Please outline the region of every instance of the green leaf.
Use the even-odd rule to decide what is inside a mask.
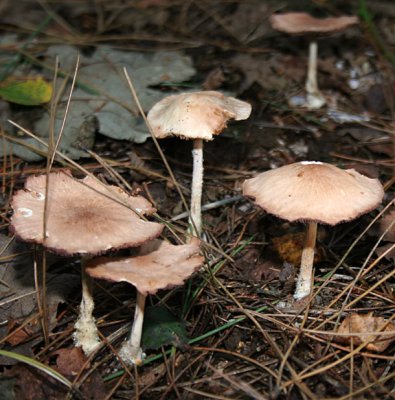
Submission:
[[[182,348],[187,344],[188,340],[184,321],[182,321],[173,315],[167,308],[154,306],[146,309],[144,316],[144,321],[142,341],[142,345],[143,349],[157,349],[162,346],[171,344],[177,347]]]
[[[47,103],[51,100],[52,94],[52,85],[44,80],[42,77],[36,77],[34,78],[30,78],[20,79],[10,78],[0,83],[0,97],[7,101],[21,105],[34,106]]]

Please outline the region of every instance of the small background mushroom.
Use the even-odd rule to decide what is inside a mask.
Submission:
[[[325,105],[326,101],[318,87],[317,78],[317,54],[318,50],[317,39],[318,35],[331,34],[343,31],[349,27],[358,23],[358,17],[354,16],[345,16],[321,18],[315,18],[308,14],[300,12],[292,12],[281,14],[274,14],[269,18],[273,29],[292,35],[306,35],[310,36],[308,67],[307,76],[305,87],[306,91],[306,101],[305,106],[310,109],[317,109]]]

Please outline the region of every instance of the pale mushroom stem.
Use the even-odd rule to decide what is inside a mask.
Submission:
[[[144,359],[145,355],[141,348],[141,341],[143,328],[146,294],[143,294],[137,290],[137,295],[135,313],[134,319],[132,327],[130,334],[129,339],[123,344],[119,353],[120,357],[128,364],[141,365]]]
[[[297,281],[294,297],[297,301],[311,294],[312,283],[314,255],[314,251],[316,242],[317,228],[317,222],[310,222],[307,229],[305,241],[301,259],[301,263],[299,275]]]
[[[325,100],[323,96],[319,90],[317,80],[317,55],[318,47],[316,41],[311,41],[309,47],[309,53],[308,70],[306,83],[305,87],[307,100],[306,105],[309,109],[317,109],[321,107],[325,104]]]
[[[194,139],[193,144],[193,149],[192,153],[193,157],[193,172],[192,181],[191,196],[190,217],[189,222],[190,228],[190,232],[195,236],[200,237],[202,232],[201,202],[202,197],[203,175],[203,139]]]
[[[85,265],[89,258],[82,257],[81,262],[82,293],[82,298],[80,306],[79,316],[75,324],[74,341],[76,345],[81,347],[85,354],[89,355],[95,350],[96,350],[100,343],[98,332],[94,317],[93,318],[94,303],[92,291],[92,278],[85,272]]]

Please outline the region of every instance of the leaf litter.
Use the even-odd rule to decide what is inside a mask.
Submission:
[[[195,72],[190,58],[178,52],[162,51],[151,54],[121,51],[104,46],[99,48],[89,56],[84,56],[75,47],[64,45],[50,46],[44,55],[44,65],[54,66],[56,58],[59,62],[61,71],[68,74],[75,68],[78,55],[80,59],[77,87],[73,93],[71,103],[59,148],[66,155],[74,159],[89,156],[84,150],[93,148],[96,133],[120,140],[127,140],[142,144],[150,135],[147,128],[134,103],[122,69],[126,68],[133,78],[142,107],[145,111],[167,94],[154,87],[164,83],[176,85],[191,78]],[[22,139],[22,144],[10,144],[5,154],[11,152],[17,156],[28,161],[37,161],[44,156],[28,150],[26,145],[31,145],[45,154],[46,148],[34,139]],[[25,127],[29,128],[47,143],[51,124],[50,110],[43,110],[41,117],[34,121],[26,121]],[[59,99],[54,126],[55,141],[59,134],[66,109],[69,91],[69,86],[63,89],[64,95]],[[0,148],[0,155],[3,155],[4,148]]]
[[[372,399],[393,397],[393,342],[381,353],[366,347],[358,349],[358,341],[372,334],[370,344],[375,344],[374,337],[385,339],[386,334],[375,334],[365,327],[369,335],[346,331],[340,336],[352,338],[352,342],[337,342],[336,327],[349,315],[356,315],[370,325],[378,324],[372,318],[382,318],[379,323],[392,323],[394,274],[392,257],[382,258],[379,249],[384,245],[392,245],[386,234],[382,243],[378,239],[385,229],[377,228],[390,210],[386,211],[366,234],[364,230],[393,197],[393,169],[391,91],[390,59],[368,29],[343,38],[326,40],[320,49],[319,80],[342,117],[357,116],[340,127],[340,121],[328,120],[327,108],[314,113],[301,109],[291,109],[285,100],[303,87],[307,41],[303,37],[286,41],[267,29],[267,20],[273,10],[273,2],[204,2],[204,7],[176,0],[163,2],[115,3],[46,3],[59,18],[47,31],[51,38],[82,44],[81,63],[95,56],[98,38],[106,42],[106,54],[97,63],[113,64],[105,56],[116,48],[126,47],[151,56],[160,49],[173,48],[191,60],[196,73],[185,79],[192,88],[206,82],[209,88],[224,91],[231,90],[253,103],[254,117],[240,128],[230,125],[227,134],[206,145],[204,204],[239,194],[242,180],[264,170],[302,160],[323,160],[379,178],[387,186],[386,201],[380,209],[351,223],[342,224],[334,229],[322,226],[322,261],[315,267],[314,296],[297,311],[281,309],[278,305],[292,289],[298,265],[294,243],[285,249],[281,258],[273,252],[272,242],[290,232],[286,223],[256,210],[246,199],[206,211],[205,219],[208,244],[207,267],[183,288],[159,294],[151,299],[153,305],[162,305],[185,321],[190,347],[186,349],[167,346],[157,351],[148,350],[147,363],[134,374],[119,363],[116,353],[126,333],[125,325],[130,319],[129,305],[134,294],[123,284],[96,284],[97,306],[96,315],[100,331],[108,341],[77,380],[77,384],[96,372],[105,379],[114,399],[133,398],[138,390],[138,398],[275,398],[282,399],[351,398]],[[151,139],[139,144],[98,135],[100,110],[106,99],[122,108],[125,104],[132,119],[136,110],[129,94],[117,102],[117,93],[110,88],[99,93],[105,83],[92,84],[87,93],[88,82],[79,75],[75,108],[88,99],[96,101],[91,124],[86,135],[81,133],[81,114],[67,120],[66,127],[74,122],[80,137],[69,140],[63,151],[82,157],[84,148],[96,151],[109,164],[80,160],[81,165],[114,183],[122,178],[133,187],[152,197],[160,215],[170,218],[184,211],[178,194],[159,158]],[[32,333],[40,340],[28,353],[55,368],[58,349],[67,349],[65,375],[76,370],[71,361],[67,372],[68,357],[77,359],[67,332],[69,321],[76,319],[69,306],[78,302],[69,294],[62,316],[50,337],[50,347],[46,347],[40,332]],[[190,147],[167,138],[161,145],[180,185],[187,189],[190,181]],[[5,164],[4,199],[15,185],[20,188],[27,174],[43,172],[43,163],[25,163],[16,157]],[[322,14],[363,12],[354,5],[314,3],[314,10]],[[17,109],[8,105],[11,118],[21,122],[39,121],[42,115],[35,110]],[[369,2],[368,7],[379,27],[383,16],[380,7],[390,5],[385,2]],[[148,86],[163,96],[177,89],[173,81]],[[143,141],[139,121],[128,121],[120,134],[134,132]],[[50,65],[54,57],[45,56],[48,43],[39,41],[39,53]],[[74,56],[61,62],[61,68],[69,72],[75,67]],[[169,227],[182,235],[186,225],[181,219]],[[106,72],[122,79],[122,71],[110,67]],[[126,41],[112,41],[118,33],[128,34]],[[48,124],[44,121],[38,131],[47,132]],[[27,381],[39,387],[38,383],[26,373]],[[296,266],[284,262],[291,255]],[[27,330],[16,342],[32,334]],[[364,116],[365,108],[369,111],[369,122]],[[285,11],[295,6],[286,2]],[[242,63],[231,61],[244,56]],[[15,15],[10,23],[19,24]],[[132,154],[135,170],[127,153]],[[70,266],[63,264],[62,274]],[[41,398],[51,394],[41,391]],[[15,321],[21,327],[24,319]],[[307,9],[301,2],[297,8]],[[214,251],[215,245],[224,253]],[[89,107],[83,113],[93,113]]]
[[[0,337],[6,338],[13,351],[29,356],[33,355],[32,348],[43,339],[37,333],[41,332],[40,316],[38,312],[36,287],[34,276],[34,252],[31,246],[27,246],[16,242],[8,237],[0,234],[0,248],[5,249],[1,257],[9,257],[10,261],[2,263],[0,278],[1,282],[0,294],[1,298],[0,307]],[[69,273],[47,273],[46,288],[46,305],[48,312],[48,322],[49,332],[57,326],[57,311],[60,304],[65,303],[68,296],[79,284],[79,276]],[[2,365],[12,363],[12,359],[1,357]],[[18,329],[26,320],[30,321],[22,330]],[[56,261],[52,256],[48,258],[49,265]],[[39,279],[43,279],[40,274]]]

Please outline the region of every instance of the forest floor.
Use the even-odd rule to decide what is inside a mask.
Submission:
[[[0,333],[0,399],[362,399],[395,398],[395,249],[394,218],[395,8],[390,0],[369,1],[171,0],[100,1],[24,0],[1,3],[0,72],[2,155],[0,258]],[[143,123],[122,67],[130,77],[145,112],[163,96],[187,91],[216,90],[252,104],[252,116],[244,121],[231,121],[221,134],[205,144],[203,205],[215,206],[203,212],[205,265],[185,285],[150,296],[147,303],[162,315],[162,322],[148,326],[157,342],[147,348],[144,365],[130,368],[119,360],[118,351],[129,330],[135,306],[135,289],[127,283],[94,282],[95,314],[103,345],[88,358],[73,343],[72,335],[81,298],[80,265],[78,258],[61,257],[17,240],[9,231],[12,195],[25,184],[26,177],[67,168],[78,177],[90,172],[106,183],[139,192],[153,204],[160,218],[168,224],[162,236],[174,242],[173,231],[182,237],[188,222],[180,192],[189,200],[192,166],[192,141],[171,138],[158,141],[163,158]],[[333,226],[319,225],[312,295],[305,302],[284,308],[280,305],[292,298],[302,250],[305,224],[288,222],[266,213],[242,195],[242,183],[258,173],[303,160],[323,161],[379,179],[386,190],[381,206],[355,220]],[[359,15],[360,23],[344,32],[318,38],[318,84],[328,103],[316,111],[289,105],[304,95],[309,37],[285,35],[272,29],[268,19],[273,12],[302,11],[318,16]],[[23,80],[43,78],[53,90],[52,101],[39,105],[19,105],[4,88],[13,79]],[[341,323],[353,318],[370,336],[337,332]],[[65,113],[64,134],[52,165],[47,162],[52,155],[45,144],[58,136]],[[75,89],[70,98],[71,83],[80,53]],[[163,159],[174,174],[172,179]]]

